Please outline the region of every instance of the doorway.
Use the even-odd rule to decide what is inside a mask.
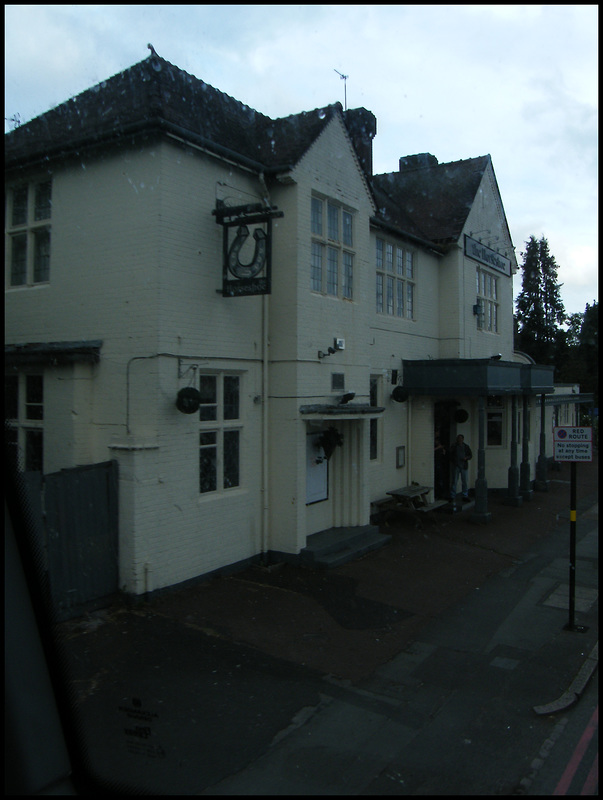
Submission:
[[[450,469],[450,448],[452,437],[455,432],[454,426],[454,411],[458,405],[458,401],[447,400],[434,403],[434,499],[449,499],[451,474]],[[437,440],[441,444],[442,448],[437,448]]]

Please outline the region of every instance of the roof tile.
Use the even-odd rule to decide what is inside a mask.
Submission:
[[[433,158],[412,160],[415,156],[400,160],[403,168],[398,172],[373,176],[373,186],[382,217],[396,227],[435,243],[444,243],[457,240],[460,236],[486,168],[490,161],[490,155],[440,164]],[[410,162],[412,166],[404,167],[404,161]]]

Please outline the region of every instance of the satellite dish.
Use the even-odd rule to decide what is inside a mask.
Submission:
[[[464,409],[459,409],[455,411],[454,416],[455,422],[459,423],[463,423],[467,421],[468,417],[468,412]]]
[[[192,387],[187,387],[180,390],[177,395],[176,406],[181,413],[190,414],[195,413],[199,408],[201,400],[201,396],[199,391]]]
[[[401,386],[396,386],[393,391],[391,397],[395,401],[401,403],[406,402],[409,397],[409,392]]]

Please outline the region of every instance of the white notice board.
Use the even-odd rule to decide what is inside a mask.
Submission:
[[[554,428],[554,461],[576,462],[581,461],[592,461],[592,427],[579,427],[562,426]]]

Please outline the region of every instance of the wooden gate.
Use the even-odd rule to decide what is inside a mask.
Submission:
[[[49,586],[53,608],[58,620],[66,620],[107,602],[118,591],[118,466],[115,460],[92,465],[67,469],[44,476],[44,518]]]

